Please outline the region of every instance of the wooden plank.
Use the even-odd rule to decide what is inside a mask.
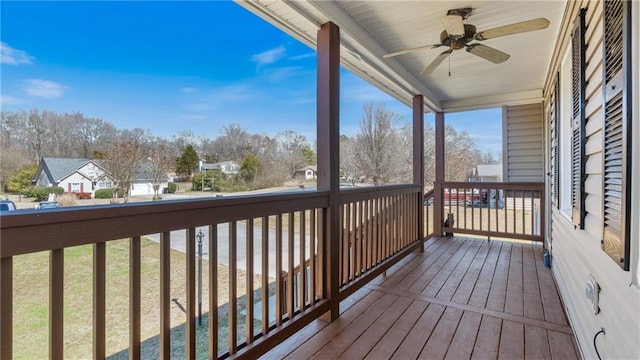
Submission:
[[[457,360],[460,359],[468,359],[471,357],[483,315],[474,312],[464,311],[461,319],[452,341],[446,354],[445,359]]]
[[[365,332],[342,353],[339,358],[344,359],[363,359],[379,341],[389,336],[388,331],[403,314],[412,303],[411,299],[400,297],[395,300],[388,308],[384,310],[381,316],[372,324],[367,328]]]
[[[275,246],[276,250],[275,267],[276,280],[275,281],[275,295],[276,317],[276,325],[281,327],[282,323],[284,303],[283,294],[282,268],[283,266],[282,262],[283,250],[283,229],[282,214],[278,214],[276,217],[276,233]]]
[[[488,309],[498,311],[503,311],[506,294],[511,249],[511,243],[504,242],[502,245],[500,254],[497,261],[493,279],[487,300],[486,307]]]
[[[130,286],[129,291],[130,295],[129,304],[129,359],[140,359],[141,327],[141,249],[140,236],[130,238],[130,271],[129,275]]]
[[[13,311],[12,307],[13,301],[13,257],[4,257],[0,259],[0,358],[5,359],[12,359],[13,335]]]
[[[382,337],[368,354],[367,353],[366,359],[374,360],[381,359],[389,359],[400,345],[404,339],[424,312],[428,306],[428,303],[420,300],[414,300],[406,310],[391,327],[386,334]]]
[[[431,303],[423,313],[395,352],[392,358],[400,360],[417,358],[438,323],[446,308],[447,307],[441,305]]]
[[[502,330],[500,336],[500,343],[498,356],[501,358],[512,359],[524,359],[524,324],[506,320],[503,323]]]
[[[384,279],[383,287],[392,287],[407,288],[413,284],[430,265],[447,249],[455,243],[443,241],[437,243],[437,245],[425,249],[425,256],[416,256],[410,259],[412,260],[406,262],[397,271],[392,273]],[[386,273],[389,274],[391,270]]]
[[[295,255],[294,243],[295,237],[295,218],[294,213],[288,213],[288,239],[287,252],[288,256],[287,259],[288,263],[286,296],[287,312],[288,319],[292,320],[295,310],[295,266],[294,268]]]
[[[498,356],[498,348],[500,340],[500,334],[502,326],[502,320],[492,316],[483,315],[471,358],[474,359],[496,359]]]
[[[49,302],[50,306],[49,313],[49,349],[50,359],[63,359],[64,333],[64,325],[63,321],[64,305],[64,249],[50,250],[50,268],[49,272],[50,282]]]
[[[523,250],[523,246],[519,244],[513,244],[512,247],[506,296],[505,303],[505,312],[517,315],[524,315],[523,284],[523,268],[522,270],[523,263],[522,254]]]
[[[287,358],[302,359],[309,359],[332,340],[335,337],[361,316],[368,313],[370,307],[385,295],[382,292],[372,291],[342,314],[334,321],[315,334],[308,340],[302,344]]]
[[[228,349],[231,356],[237,352],[237,330],[238,322],[237,299],[237,221],[233,221],[228,224],[229,254],[229,270],[228,289],[229,293],[228,302]]]
[[[159,336],[160,346],[159,352],[160,358],[166,360],[170,359],[171,354],[170,350],[171,340],[170,336],[171,324],[171,289],[170,274],[171,252],[170,243],[171,237],[170,232],[164,232],[160,234],[160,302],[159,306],[160,318],[160,332]]]
[[[416,256],[403,263],[398,270],[394,272],[389,276],[385,278],[383,286],[388,287],[395,287],[408,288],[422,273],[425,270],[447,249],[452,246],[454,242],[441,240],[436,242],[435,239],[425,244],[424,248],[425,256]],[[387,273],[390,273],[394,270],[390,269]]]
[[[299,291],[298,300],[299,308],[301,311],[305,308],[307,293],[307,285],[306,256],[306,222],[305,213],[303,210],[299,215],[300,226],[299,231],[299,256],[300,280],[298,286]]]
[[[549,346],[552,359],[569,360],[578,359],[579,357],[576,351],[574,344],[574,340],[571,335],[554,331],[548,330],[547,333],[549,342]]]
[[[450,300],[459,287],[461,282],[471,265],[475,257],[484,241],[480,240],[468,240],[471,244],[468,250],[450,275],[446,280],[443,285],[437,293],[436,297],[441,299]]]
[[[486,259],[483,265],[468,302],[469,305],[477,307],[485,307],[492,282],[498,258],[501,251],[502,245],[502,241],[489,242],[489,251]]]
[[[449,347],[449,345],[456,331],[459,322],[463,314],[463,311],[459,309],[448,307],[444,312],[442,316],[418,358],[421,359],[443,359]]]
[[[536,259],[542,260],[542,254],[536,252],[534,246],[523,247],[523,282],[524,310],[524,317],[540,320],[544,320],[544,311],[542,305],[542,301],[540,293],[540,289],[536,267],[537,263]]]
[[[551,269],[543,266],[537,266],[538,279],[539,279],[541,295],[545,318],[546,321],[561,325],[568,326],[568,322],[564,312],[556,286],[552,276]]]
[[[209,225],[209,242],[208,246],[209,252],[209,312],[208,327],[209,333],[208,340],[209,344],[208,345],[210,358],[216,357],[218,353],[218,340],[219,336],[218,331],[218,253],[218,228],[217,224]]]
[[[261,316],[262,322],[262,335],[265,336],[269,331],[269,275],[269,217],[263,217],[261,224],[261,250],[262,272],[262,285],[261,292],[262,312]]]
[[[435,297],[451,274],[455,268],[462,260],[464,258],[468,251],[473,251],[478,249],[472,250],[472,242],[468,241],[464,241],[462,246],[441,266],[438,269],[436,274],[422,291],[421,294],[427,296]]]
[[[246,219],[245,254],[246,267],[245,286],[245,308],[246,312],[245,321],[245,334],[246,342],[249,344],[253,343],[254,339],[254,274],[254,219]]]
[[[467,303],[475,286],[491,246],[491,242],[481,241],[480,247],[468,269],[451,299],[453,302],[465,304]]]
[[[106,355],[105,345],[106,341],[106,264],[106,244],[102,242],[93,245],[93,359],[104,359]]]
[[[196,274],[196,259],[195,228],[187,228],[186,239],[186,251],[185,255],[186,259],[186,267],[185,271],[186,277],[186,313],[185,336],[185,357],[188,359],[195,359],[196,355]],[[235,290],[235,284],[230,284],[230,287],[233,286]],[[230,260],[230,264],[235,263]]]
[[[549,341],[547,337],[547,330],[539,327],[529,325],[525,325],[525,354],[526,358],[537,359],[550,359],[551,357],[550,349],[549,345]]]
[[[314,356],[314,359],[335,359],[345,351],[380,317],[385,313],[388,309],[398,298],[396,295],[386,294],[371,306],[339,334],[341,335],[335,337]]]
[[[443,253],[438,258],[407,290],[411,293],[419,293],[423,291],[429,284],[432,279],[437,275],[442,267],[446,265],[450,258],[456,254],[461,248],[464,249],[468,247],[464,242],[460,241],[451,241],[455,243],[450,247]]]

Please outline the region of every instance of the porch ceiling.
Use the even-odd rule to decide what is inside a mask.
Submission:
[[[331,21],[341,28],[341,56],[343,66],[403,103],[410,105],[414,94],[425,95],[425,111],[446,111],[446,112],[534,102],[542,99],[542,90],[565,8],[565,1],[325,1],[237,0],[240,5],[315,49],[317,31],[322,24]],[[474,9],[464,23],[476,25],[478,31],[541,17],[548,19],[551,23],[547,29],[486,40],[481,43],[512,55],[505,63],[495,64],[462,50],[454,51],[450,59],[450,77],[448,60],[444,61],[434,72],[427,76],[419,75],[445,48],[427,49],[384,59],[385,54],[409,48],[439,43],[443,26],[441,18],[450,9],[472,7]]]

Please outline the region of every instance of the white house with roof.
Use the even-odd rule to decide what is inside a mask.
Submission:
[[[240,165],[234,161],[231,160],[214,163],[207,163],[201,160],[200,160],[198,164],[198,171],[200,172],[219,169],[223,174],[228,175],[237,175],[240,170]]]
[[[317,178],[317,166],[315,165],[310,165],[299,169],[294,172],[293,177],[296,179],[304,179],[308,180]]]
[[[475,171],[475,181],[482,182],[502,182],[503,176],[503,164],[477,164]]]
[[[66,192],[81,193],[90,193],[94,196],[96,190],[103,189],[112,188],[114,181],[107,171],[101,164],[99,160],[64,158],[51,158],[45,157],[40,162],[34,181],[35,186],[58,186],[63,188]],[[129,196],[154,195],[153,178],[151,175],[151,169],[149,164],[142,164],[133,182],[129,191]],[[168,187],[168,180],[160,183],[160,193],[164,189]]]

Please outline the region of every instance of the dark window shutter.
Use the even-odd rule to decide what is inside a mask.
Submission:
[[[553,91],[551,95],[551,110],[550,119],[551,141],[551,189],[553,205],[557,208],[559,208],[559,105],[559,72],[557,75],[552,87]]]
[[[625,270],[629,270],[630,240],[629,226],[630,222],[631,148],[631,98],[630,39],[630,2],[621,0],[612,1],[608,0],[604,2],[604,75],[604,117],[603,190],[603,234],[602,249]]]
[[[585,197],[585,190],[583,185],[585,178],[585,110],[585,68],[586,48],[584,39],[585,29],[585,19],[586,9],[581,9],[580,13],[573,30],[572,35],[572,173],[571,177],[572,191],[572,222],[582,230],[584,227],[585,209],[584,205]]]

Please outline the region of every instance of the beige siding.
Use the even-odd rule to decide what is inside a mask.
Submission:
[[[504,181],[509,182],[514,182],[529,181],[540,182],[544,181],[543,123],[543,107],[541,103],[515,106],[503,107],[503,149]]]
[[[567,216],[551,206],[551,250],[553,258],[553,271],[582,353],[585,358],[597,358],[593,342],[594,335],[603,327],[606,332],[596,340],[601,358],[622,359],[640,359],[640,317],[639,313],[640,293],[637,278],[628,271],[624,271],[601,250],[602,226],[602,154],[603,141],[602,134],[603,119],[602,104],[602,2],[577,1],[568,3],[568,7],[562,28],[566,30],[560,35],[557,53],[562,55],[568,45],[568,34],[581,6],[587,8],[587,28],[586,109],[586,177],[584,184],[586,193],[585,208],[587,213],[584,230],[576,229]],[[600,285],[600,313],[595,315],[585,295],[585,288],[589,275],[593,275]],[[559,67],[560,59],[557,55],[551,65],[545,89],[545,106],[549,108],[550,87]],[[631,268],[635,269],[638,260],[637,256]],[[550,154],[544,155],[549,163]],[[545,119],[547,132],[549,119]],[[637,235],[634,246],[637,250]],[[635,22],[639,20],[636,14]],[[547,164],[547,171],[551,170]]]

